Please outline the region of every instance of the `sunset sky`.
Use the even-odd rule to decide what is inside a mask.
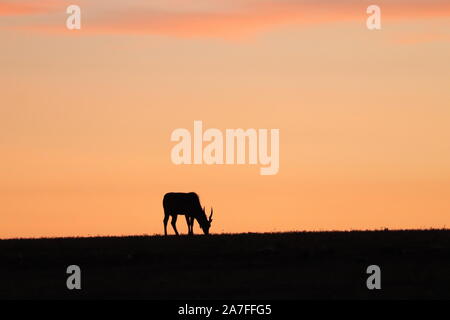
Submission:
[[[0,238],[25,237],[162,234],[163,230],[162,196],[169,191],[196,191],[207,208],[214,207],[215,218],[210,232],[269,232],[273,231],[426,228],[450,227],[450,1],[446,0],[232,0],[0,0]],[[201,120],[205,129],[280,128],[280,170],[276,176],[259,175],[259,165],[173,165],[169,154],[175,143],[170,140],[171,132],[179,127],[193,130],[193,120]],[[372,4],[380,5],[382,15],[382,30],[369,31],[366,26],[366,8]],[[68,30],[66,9],[71,3],[81,6],[81,30]],[[178,220],[178,230],[187,233],[185,218]]]

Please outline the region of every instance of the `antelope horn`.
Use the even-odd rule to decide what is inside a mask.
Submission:
[[[211,208],[210,217],[209,216],[209,221],[212,221],[213,212],[213,208]]]

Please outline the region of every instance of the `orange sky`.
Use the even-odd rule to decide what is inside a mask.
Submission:
[[[82,31],[65,30],[67,0],[8,0],[0,2],[0,158],[0,238],[21,237],[151,234],[162,233],[162,196],[168,191],[197,191],[206,207],[214,206],[215,216],[211,232],[231,232],[305,230],[397,228],[441,228],[450,224],[450,62],[450,3],[446,1],[371,1],[253,0],[146,1],[140,0],[78,1],[82,11]],[[260,176],[259,165],[174,166],[170,160],[171,132],[179,127],[192,130],[193,120],[202,120],[205,128],[280,128],[280,170],[276,176]],[[382,31],[367,31],[365,7],[375,2],[382,8]],[[185,219],[179,219],[179,231],[186,232]]]

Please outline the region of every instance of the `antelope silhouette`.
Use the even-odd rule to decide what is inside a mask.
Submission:
[[[167,236],[167,224],[170,215],[172,217],[171,224],[176,234],[179,235],[176,227],[177,215],[184,215],[188,226],[188,234],[193,236],[194,219],[198,222],[205,235],[208,235],[212,220],[213,211],[212,207],[211,209],[209,218],[207,218],[204,206],[202,209],[200,202],[199,197],[196,193],[193,192],[189,193],[169,193],[165,194],[163,199],[164,217],[163,224],[164,222],[164,232]]]

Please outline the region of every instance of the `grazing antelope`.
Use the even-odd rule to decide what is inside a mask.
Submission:
[[[188,231],[189,235],[193,235],[193,228],[195,218],[206,236],[209,232],[212,220],[213,210],[212,208],[208,219],[205,213],[205,208],[201,208],[199,197],[196,193],[190,192],[192,193],[166,193],[163,199],[164,217],[163,224],[164,222],[164,232],[167,236],[167,224],[170,215],[172,217],[171,224],[177,236],[179,234],[176,228],[177,215],[185,215],[186,220],[188,227]]]

